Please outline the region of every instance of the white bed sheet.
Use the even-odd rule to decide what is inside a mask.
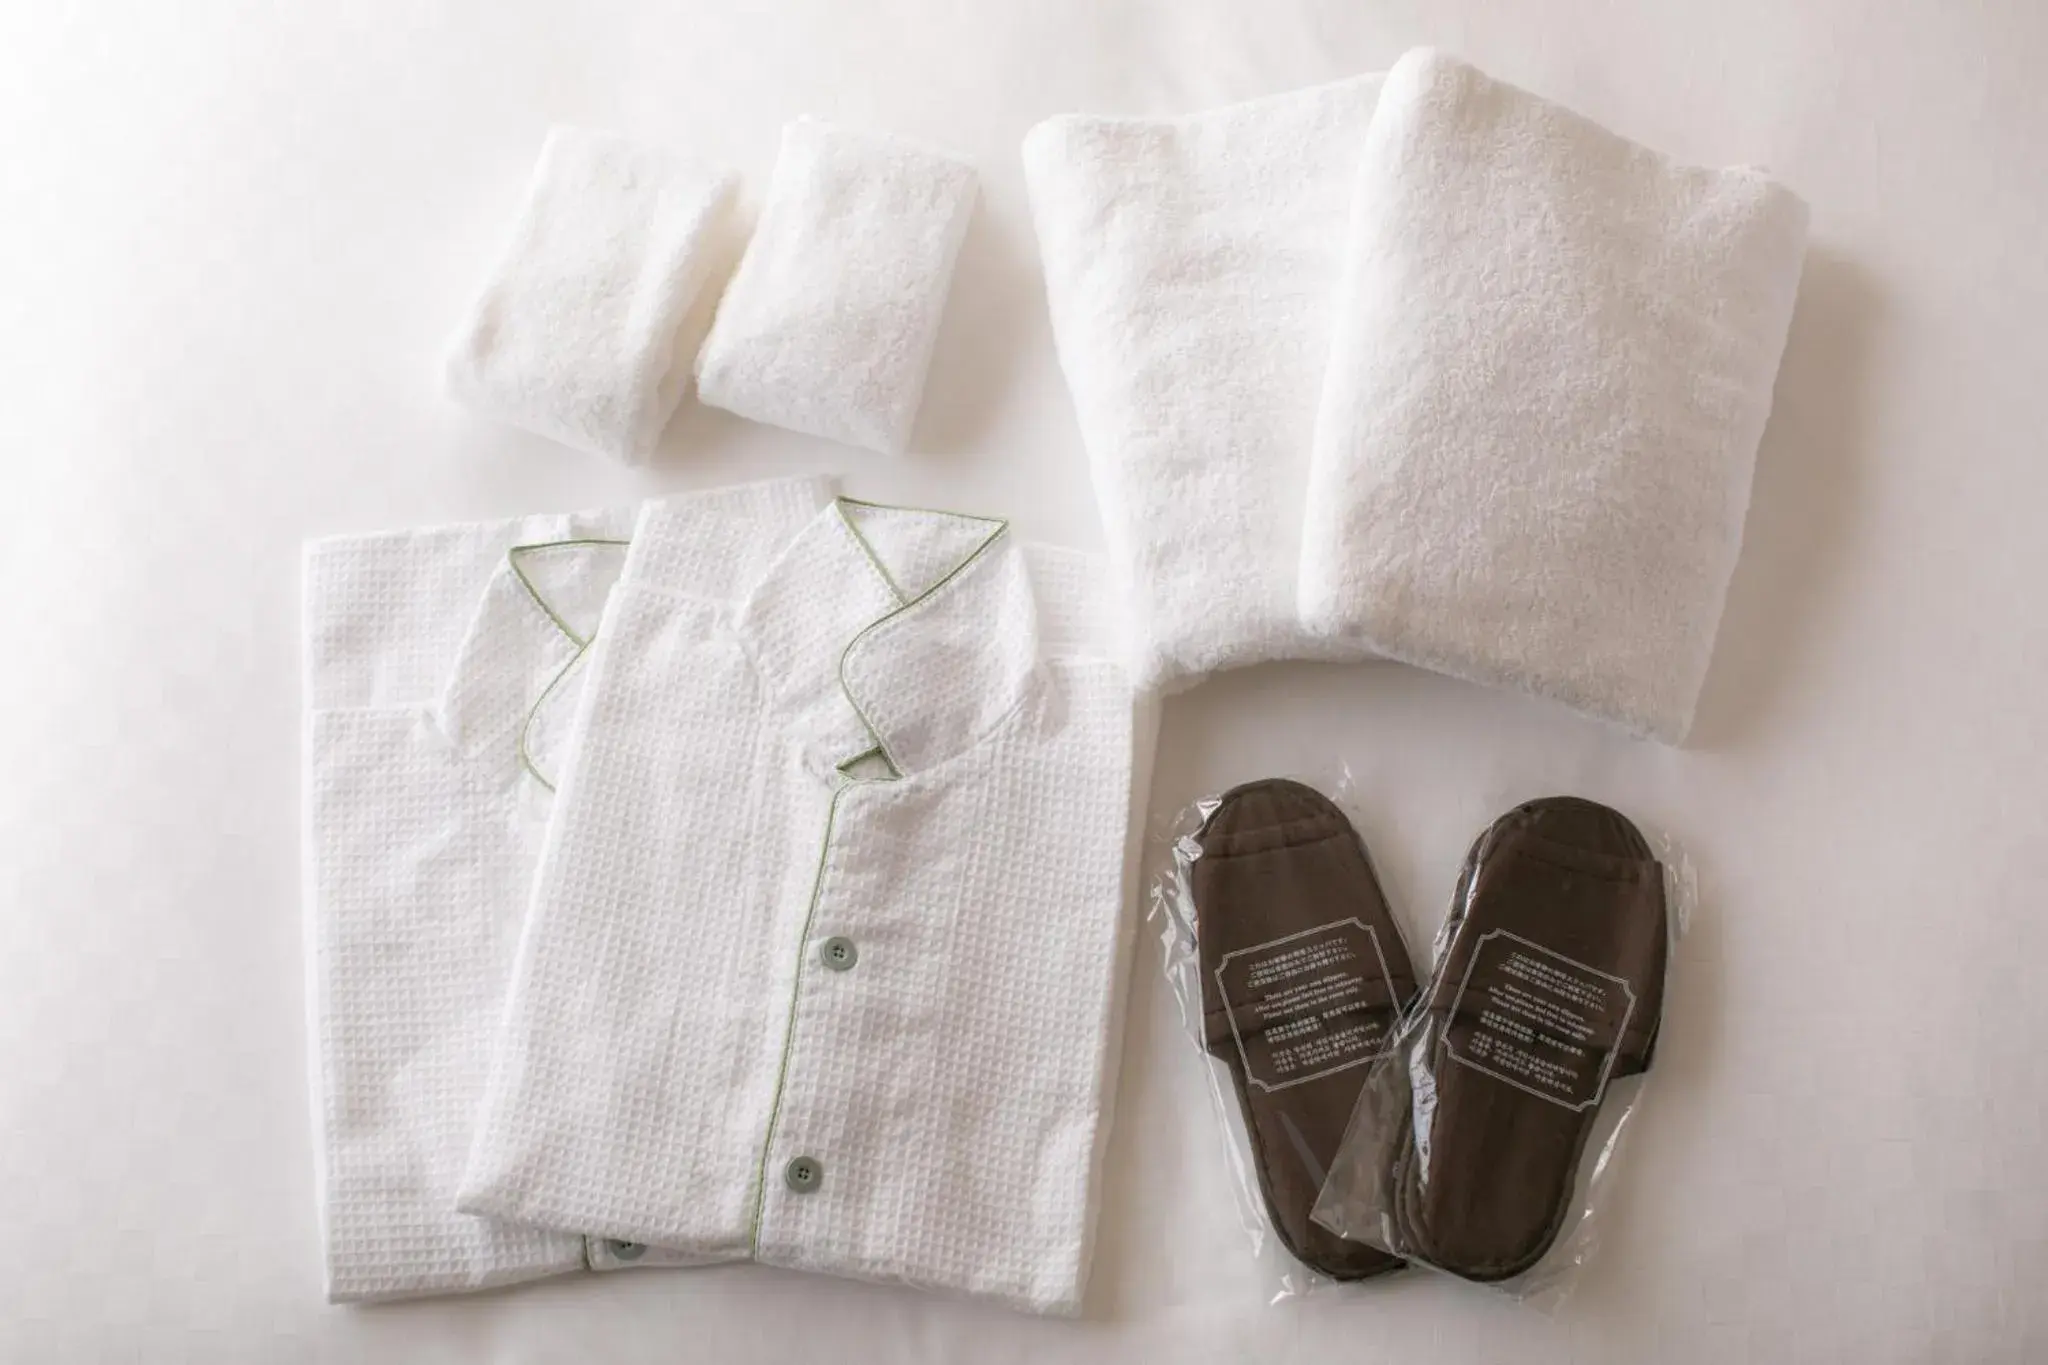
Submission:
[[[1456,0],[1247,4],[1224,0],[844,0],[286,5],[115,0],[97,6],[13,4],[0,19],[0,436],[14,527],[0,553],[13,608],[0,716],[0,1360],[721,1360],[1627,1362],[2024,1360],[2048,1355],[2048,1148],[2042,769],[2048,754],[2048,457],[2044,341],[2048,12],[2034,5]],[[580,506],[790,470],[844,469],[856,494],[1011,513],[1032,537],[1099,544],[1084,460],[1049,338],[1016,151],[1026,127],[1055,110],[1173,113],[1380,66],[1417,41],[1439,43],[1678,155],[1768,163],[1812,200],[1815,243],[1759,469],[1750,529],[1693,748],[1635,744],[1548,707],[1392,667],[1270,667],[1217,680],[1168,704],[1151,802],[1157,817],[1238,778],[1353,765],[1368,837],[1416,943],[1426,942],[1471,832],[1516,798],[1562,789],[1608,798],[1691,846],[1707,889],[1599,1260],[1578,1297],[1553,1317],[1423,1275],[1269,1308],[1242,1244],[1202,1083],[1143,944],[1088,1316],[1073,1323],[754,1268],[588,1277],[463,1300],[354,1311],[322,1304],[313,1208],[298,903],[297,544],[312,533]],[[912,457],[892,462],[687,407],[651,471],[625,471],[469,418],[436,394],[437,353],[504,232],[546,125],[569,120],[687,144],[765,186],[780,123],[802,111],[925,137],[977,158],[986,193],[964,251]]]

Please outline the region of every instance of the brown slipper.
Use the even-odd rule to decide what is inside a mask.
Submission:
[[[1356,1280],[1398,1268],[1402,1260],[1376,1247],[1344,1239],[1309,1218],[1372,1062],[1390,1048],[1401,1011],[1417,992],[1414,973],[1362,842],[1343,812],[1320,793],[1297,782],[1270,778],[1226,792],[1196,836],[1202,855],[1192,864],[1206,1045],[1231,1070],[1263,1198],[1278,1238],[1301,1263],[1336,1280]]]
[[[1482,833],[1465,862],[1421,1016],[1410,1022],[1403,1043],[1415,1114],[1394,1137],[1385,1188],[1395,1242],[1409,1255],[1473,1281],[1498,1281],[1528,1271],[1547,1253],[1569,1214],[1580,1158],[1609,1081],[1648,1068],[1660,1020],[1668,940],[1662,868],[1637,828],[1619,813],[1588,800],[1559,797],[1525,803]]]

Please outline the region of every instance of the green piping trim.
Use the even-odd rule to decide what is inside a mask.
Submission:
[[[901,504],[892,504],[856,498],[844,494],[835,496],[834,503],[874,510],[904,512],[933,516],[941,516],[987,524],[995,524],[1003,519],[958,512],[950,509]]]
[[[804,973],[804,956],[819,903],[840,801],[853,787],[870,784],[867,780],[852,779],[832,793],[804,923],[800,936],[797,966],[790,996],[769,1121],[757,1165],[757,1182],[749,1239],[750,1253],[758,1258],[761,1223],[764,1214],[767,1183],[767,1168],[779,1119],[793,1046],[794,1032]]]
[[[530,543],[510,547],[507,552],[507,562],[529,597],[566,639],[579,647],[589,642],[572,630],[540,593],[526,572],[521,561],[523,556],[536,551],[569,547],[630,546],[630,540],[606,538],[575,538],[549,542]]]
[[[555,784],[542,774],[532,756],[529,747],[530,732],[541,708],[573,669],[580,663],[590,647],[588,642],[581,644],[544,687],[528,710],[521,724],[517,744],[519,761],[526,772],[552,795],[556,790]]]
[[[790,1061],[811,933],[819,904],[841,797],[854,788],[901,778],[904,771],[845,681],[845,664],[849,652],[871,633],[931,599],[977,562],[1008,529],[1007,520],[862,502],[838,497],[835,501],[842,522],[898,598],[900,605],[862,628],[842,649],[835,673],[843,694],[874,742],[872,747],[835,766],[846,781],[831,798],[799,944],[769,1120],[757,1164],[756,1189],[749,1241],[752,1254],[758,1257],[761,1222],[765,1208],[769,1159],[777,1132]],[[844,504],[955,517],[993,527],[987,536],[951,570],[914,598],[907,600],[845,512]],[[890,779],[848,778],[846,769],[873,755],[879,755],[896,776]]]
[[[1007,525],[1007,521],[946,510],[880,503],[838,495],[833,505],[842,523],[870,563],[889,588],[901,608],[913,604],[872,545],[845,511],[849,506],[879,511],[905,512],[925,516],[945,517],[995,527],[998,531]],[[919,600],[942,584],[937,584],[919,595]],[[972,560],[971,554],[954,572]]]
[[[879,757],[890,766],[894,779],[899,779],[902,775],[889,760],[887,755],[880,745],[875,745],[836,764],[834,769],[843,777],[848,777],[850,770],[865,760],[875,757]]]
[[[842,648],[836,668],[837,678],[843,694],[886,761],[899,774],[904,771],[877,727],[854,695],[845,677],[845,665],[850,652],[871,634],[931,599],[982,558],[1008,528],[1007,520],[984,518],[945,513],[993,526],[993,530],[966,557],[919,595],[873,621],[861,630]]]
[[[891,595],[900,607],[906,599],[903,590],[894,577],[888,570],[870,543],[846,513],[844,499],[835,499],[834,509],[841,523],[873,569],[887,587]]]
[[[557,541],[526,544],[511,547],[507,552],[507,563],[529,597],[562,635],[576,647],[574,653],[550,679],[532,703],[522,720],[517,739],[517,755],[522,768],[552,795],[557,788],[538,768],[531,754],[529,744],[531,730],[540,709],[587,652],[595,636],[587,639],[574,632],[538,590],[526,572],[521,561],[523,556],[536,551],[574,547],[623,547],[631,545],[629,540],[607,538],[575,538]]]

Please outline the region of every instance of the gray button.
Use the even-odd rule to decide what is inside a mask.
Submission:
[[[820,960],[827,968],[837,971],[846,971],[853,967],[858,959],[858,949],[851,939],[841,936],[832,936],[822,941],[819,952]]]
[[[607,1240],[607,1248],[612,1257],[623,1262],[635,1262],[644,1255],[646,1248],[643,1244],[627,1241]]]
[[[799,1193],[809,1193],[815,1191],[821,1183],[823,1170],[821,1161],[809,1156],[798,1156],[788,1162],[784,1172],[785,1182],[792,1191]]]

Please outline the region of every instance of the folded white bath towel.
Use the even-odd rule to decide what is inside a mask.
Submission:
[[[977,181],[971,165],[892,137],[843,129],[801,118],[786,126],[774,175],[755,233],[722,301],[697,364],[699,399],[750,419],[882,452],[899,454],[908,444],[957,256],[973,206]]]
[[[1355,166],[1381,78],[1374,74],[1169,121],[1062,115],[1031,130],[1023,154],[1057,347],[1087,448],[1108,544],[1131,619],[1134,674],[1144,686],[1189,686],[1210,671],[1272,659],[1358,657],[1355,644],[1318,640],[1299,626],[1295,601],[1302,509],[1314,419],[1326,364]]]
[[[1796,196],[1758,171],[1688,168],[1452,59],[1420,49],[1390,71],[1362,151],[1338,323],[1316,439],[1302,549],[1301,610],[1310,626],[1400,659],[1473,680],[1515,686],[1674,743],[1689,730],[1739,546],[1756,453],[1791,315],[1804,252],[1808,211]]]
[[[647,459],[680,398],[689,367],[687,348],[678,346],[678,332],[706,281],[715,233],[730,204],[735,181],[728,175],[670,150],[641,146],[617,135],[560,127],[549,132],[509,245],[456,336],[444,370],[451,396],[481,413],[571,445],[631,463]]]

